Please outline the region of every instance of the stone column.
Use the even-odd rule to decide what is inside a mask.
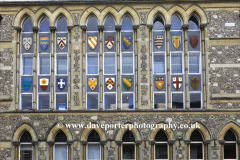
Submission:
[[[168,140],[169,150],[169,160],[173,160],[173,146],[175,142],[174,140]]]
[[[71,155],[72,147],[71,148],[73,141],[67,141],[66,144],[67,142],[68,150],[68,160],[71,160],[71,157],[72,153]]]
[[[81,141],[81,143],[83,147],[83,160],[86,160],[87,159],[86,154],[86,149],[87,141]]]
[[[16,83],[15,98],[16,98],[15,101],[16,101],[15,105],[15,109],[17,110],[21,109],[19,107],[19,99],[20,93],[19,89],[20,73],[20,57],[21,53],[20,49],[21,39],[20,41],[21,35],[21,30],[22,30],[20,26],[17,26],[13,28],[16,30],[17,33],[16,36],[16,62],[15,66],[16,64]]]
[[[140,160],[139,155],[140,152],[139,149],[140,151],[139,147],[140,143],[141,145],[141,141],[135,141],[136,147],[136,160]]]
[[[166,65],[167,69],[167,109],[172,109],[171,106],[171,81],[170,66],[170,32],[171,24],[165,24],[165,27],[164,25],[166,32],[166,49],[167,61],[166,60],[167,67]]]
[[[14,160],[19,160],[19,148],[20,142],[16,141],[17,142],[12,142],[15,148]]]
[[[184,57],[184,75],[185,79],[184,77],[185,85],[185,109],[189,109],[189,89],[188,85],[189,87],[188,76],[188,33],[187,31],[189,27],[189,24],[183,24],[182,26],[183,30],[184,50],[183,49]]]
[[[134,35],[134,56],[135,54],[134,58],[135,56],[134,63],[135,61],[134,67],[135,65],[134,69],[135,68],[134,70],[135,74],[134,78],[135,80],[135,109],[138,109],[138,83],[139,85],[138,78],[138,45],[137,41],[138,37],[137,36],[137,31],[139,27],[139,25],[133,25]]]
[[[31,109],[36,110],[37,108],[37,95],[38,97],[37,90],[37,84],[38,86],[37,81],[38,83],[37,77],[38,79],[37,74],[37,69],[38,63],[37,59],[38,51],[38,44],[37,46],[38,38],[37,40],[38,34],[38,30],[39,30],[38,26],[32,26],[32,29],[34,33],[33,40],[33,44],[34,42],[33,47],[34,47],[33,54],[33,108]]]
[[[206,109],[207,105],[207,98],[206,83],[207,83],[206,80],[207,76],[206,78],[206,69],[207,57],[205,56],[206,52],[206,46],[205,42],[206,44],[205,37],[205,31],[207,24],[202,24],[200,25],[201,33],[201,45],[202,61],[202,81],[203,87],[202,91],[203,95],[203,109]]]
[[[104,160],[104,156],[105,158],[104,153],[104,147],[107,141],[100,141],[101,147],[101,160]]]
[[[117,38],[116,36],[117,42],[116,46],[117,62],[117,110],[121,110],[121,80],[120,65],[120,42],[121,36],[120,38],[121,25],[115,25],[115,27]]]
[[[100,100],[99,103],[100,101],[99,106],[99,110],[103,110],[103,34],[104,26],[102,25],[98,25],[99,35],[99,84],[100,84],[99,88],[100,86],[99,91],[99,96]]]
[[[187,160],[190,160],[190,146],[191,140],[186,140],[184,141],[187,146]]]
[[[80,27],[82,30],[82,57],[79,58],[82,59],[82,78],[81,76],[80,80],[82,83],[82,109],[84,109],[85,111],[86,107],[86,30],[87,28],[85,24],[84,26],[80,26]]]
[[[203,141],[204,145],[204,160],[208,160],[209,157],[208,152],[208,145],[210,144],[211,140],[205,140]]]
[[[37,159],[37,155],[36,157],[37,153],[37,146],[38,142],[36,141],[32,141],[33,149],[33,160],[36,160]]]
[[[220,160],[223,160],[224,158],[223,154],[224,156],[224,148],[225,140],[218,140],[221,145],[220,150]]]
[[[239,156],[237,158],[240,160],[240,140],[237,140],[238,148],[237,155]]]
[[[118,159],[116,160],[121,160],[122,155],[121,157],[122,153],[122,141],[116,141],[116,142],[118,146]]]
[[[50,82],[51,86],[50,84],[51,88],[50,92],[51,98],[51,103],[50,110],[53,110],[55,105],[54,104],[55,91],[54,90],[54,82],[55,76],[54,78],[55,74],[54,72],[55,70],[55,62],[54,58],[55,52],[55,33],[56,27],[54,26],[49,26],[49,28],[51,32],[51,84]]]
[[[54,142],[52,140],[51,142],[47,142],[49,146],[49,160],[53,160],[53,150]]]
[[[72,82],[72,80],[71,67],[72,67],[71,63],[72,59],[71,61],[72,48],[72,44],[71,42],[72,36],[71,32],[73,28],[73,26],[67,26],[68,30],[69,43],[68,48],[68,57],[69,55],[68,64],[69,68],[68,69],[68,109],[71,109],[72,93],[70,92],[73,90],[73,86],[71,86]]]
[[[155,159],[154,149],[155,145],[155,141],[149,141],[150,145],[150,150],[151,148],[150,155],[150,159],[153,160]]]
[[[152,43],[152,38],[153,40],[152,33],[153,25],[147,25],[147,26],[149,30],[149,60],[150,76],[150,107],[153,107],[153,78],[152,65],[153,67],[152,62],[153,64],[152,59],[153,54]]]

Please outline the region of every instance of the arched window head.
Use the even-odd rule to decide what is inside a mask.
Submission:
[[[228,130],[225,135],[224,138],[225,141],[236,141],[236,137],[234,133],[230,130]]]
[[[29,18],[28,18],[23,22],[22,31],[25,32],[33,32],[32,28],[33,24],[31,19]]]
[[[198,20],[195,16],[191,16],[188,22],[189,24],[189,28],[187,29],[192,30],[198,30],[199,28],[199,24]]]
[[[91,17],[91,19],[90,17],[87,23],[87,31],[98,31],[98,22],[95,17]]]
[[[89,134],[87,141],[88,142],[100,142],[100,137],[98,133],[94,130]]]
[[[123,19],[122,24],[122,30],[133,30],[133,24],[131,19],[127,16]]]
[[[67,32],[68,31],[67,26],[67,22],[65,18],[63,17],[62,17],[58,20],[57,25],[57,32]]]
[[[64,132],[63,131],[59,131],[55,137],[55,142],[66,142],[67,140],[67,138]]]
[[[181,30],[182,28],[182,24],[180,18],[178,16],[174,15],[172,18],[171,23],[171,30]]]
[[[164,23],[161,17],[157,16],[159,17],[156,17],[153,23],[153,30],[165,30],[164,27]]]
[[[192,133],[190,139],[192,141],[203,141],[202,135],[196,130],[193,132]]]
[[[156,135],[155,137],[155,141],[158,142],[164,141],[164,142],[168,141],[167,135],[163,132],[165,131],[160,130]]]
[[[22,135],[20,139],[20,142],[32,142],[32,138],[29,132],[27,131],[25,131]]]
[[[50,27],[50,23],[48,19],[47,18],[43,18],[40,23],[40,32],[50,32],[49,25]]]
[[[107,31],[115,31],[115,22],[113,18],[109,16],[109,18],[108,16],[106,20],[105,21],[104,26],[104,30]]]
[[[122,139],[123,142],[135,142],[135,139],[131,131],[128,130],[124,135]]]

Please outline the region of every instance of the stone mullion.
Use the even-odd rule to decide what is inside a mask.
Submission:
[[[71,141],[67,141],[68,155],[68,160],[71,160],[71,157],[72,145],[73,142]]]
[[[19,150],[20,142],[13,142],[13,144],[15,147],[14,160],[19,160]]]
[[[136,143],[136,160],[139,160],[139,145],[141,144]]]
[[[86,151],[87,141],[81,141],[81,143],[83,147],[83,160],[86,160],[87,159],[86,155]]]
[[[203,141],[204,145],[204,159],[207,160],[208,160],[209,155],[208,154],[208,145],[210,144],[211,140],[205,140]]]
[[[150,141],[150,151],[151,149],[150,154],[150,159],[152,160],[156,159],[154,157],[154,153],[155,141]]]
[[[171,81],[170,66],[170,32],[171,24],[167,24],[165,25],[166,35],[166,47],[167,63],[167,109],[171,109]]]
[[[16,85],[15,96],[16,100],[15,107],[16,110],[19,110],[19,98],[20,94],[19,89],[20,73],[20,57],[21,53],[20,52],[20,45],[21,31],[21,27],[19,26],[20,27],[15,27],[16,33]]]
[[[150,52],[149,56],[149,60],[150,76],[150,105],[152,108],[153,104],[153,78],[152,63],[153,63],[152,60],[153,53],[152,42],[153,36],[152,38],[152,33],[153,25],[148,25],[149,33],[149,52]]]
[[[82,57],[79,58],[82,59],[82,76],[80,80],[82,83],[82,109],[86,109],[86,77],[85,79],[86,75],[86,39],[85,41],[86,37],[86,31],[87,27],[85,26],[80,26],[80,27],[82,30],[82,55],[81,53]]]
[[[33,108],[31,109],[36,110],[37,108],[37,84],[38,86],[37,81],[38,81],[37,78],[38,80],[37,73],[37,67],[35,66],[38,66],[37,57],[38,52],[37,49],[38,49],[37,44],[38,30],[39,30],[37,26],[33,26],[32,29],[34,33],[34,38],[33,36],[34,41],[32,42],[34,42],[33,47],[34,47],[33,54]]]
[[[53,150],[54,142],[48,142],[49,148],[49,160],[53,160]]]
[[[169,160],[173,160],[173,144],[176,142],[174,140],[170,140],[168,141],[169,149]]]
[[[221,144],[220,149],[220,160],[223,160],[224,156],[223,158],[224,152],[224,148],[225,140],[219,140],[220,146]]]
[[[116,141],[118,148],[118,159],[116,160],[121,160],[121,158],[122,152],[121,154],[122,150],[122,141]]]
[[[103,33],[104,27],[103,25],[99,25],[98,27],[99,33],[99,85],[100,83],[99,88],[100,86],[99,91],[99,100],[100,98],[99,109],[102,110],[103,110]]]
[[[115,26],[117,37],[116,36],[117,42],[116,47],[117,61],[117,110],[121,110],[121,81],[120,66],[120,37],[121,25],[117,25]]]
[[[185,140],[185,144],[187,145],[187,160],[190,160],[190,146],[191,140]]]
[[[206,43],[205,38],[205,33],[206,25],[208,24],[202,24],[200,25],[201,31],[201,46],[202,62],[202,81],[203,91],[202,89],[203,97],[203,104],[204,110],[207,106],[207,98],[206,83],[206,64],[207,60],[205,55],[206,51],[205,44]]]
[[[188,33],[187,31],[189,27],[189,24],[185,24],[182,26],[183,30],[184,50],[183,49],[184,53],[184,75],[185,79],[184,77],[185,85],[185,109],[189,109],[189,89],[188,85],[189,87],[188,76]]]
[[[105,145],[107,141],[100,141],[101,147],[101,160],[104,160],[104,145]]]
[[[36,160],[37,159],[37,155],[36,157],[37,153],[37,146],[38,142],[34,141],[32,142],[33,148],[33,160]]]
[[[68,71],[68,109],[71,109],[72,94],[71,91],[73,90],[73,86],[70,84],[73,84],[72,79],[72,75],[71,73],[72,67],[71,63],[72,59],[73,56],[71,56],[72,50],[72,42],[71,44],[72,34],[71,34],[73,27],[71,26],[66,27],[68,28],[69,45],[67,46],[69,46],[68,51],[68,58],[69,56],[68,63],[68,68],[69,66]]]
[[[134,32],[134,64],[135,62],[134,67],[135,65],[134,69],[135,75],[134,74],[135,80],[135,109],[138,109],[138,48],[137,37],[138,39],[137,35],[138,35],[137,33],[139,26],[135,25],[133,26]]]
[[[51,86],[50,84],[51,88],[50,93],[51,99],[51,103],[50,110],[53,110],[54,108],[54,97],[55,93],[54,88],[54,82],[55,76],[54,78],[55,64],[54,56],[55,54],[55,33],[56,27],[54,26],[50,26],[49,28],[51,32],[51,84],[50,82]]]
[[[240,140],[237,140],[237,146],[238,150],[237,148],[237,153],[238,157],[236,157],[240,160]]]

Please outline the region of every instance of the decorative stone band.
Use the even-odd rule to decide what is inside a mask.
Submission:
[[[99,31],[103,31],[104,29],[104,25],[98,25],[98,29]]]
[[[133,25],[133,30],[137,30],[139,27],[139,25]]]
[[[80,28],[84,31],[86,31],[87,28],[86,25],[80,25]]]
[[[34,146],[38,144],[38,141],[32,141],[33,142],[31,142],[33,146],[34,144]]]
[[[140,145],[142,142],[143,141],[135,141],[135,144]]]
[[[210,144],[211,142],[211,140],[203,140],[203,143],[206,144]]]
[[[14,146],[19,146],[20,144],[20,142],[16,141],[14,141],[12,142]]]
[[[155,144],[155,140],[153,141],[149,141],[150,144],[153,145]]]
[[[190,144],[191,142],[191,140],[184,140],[185,144]]]
[[[49,141],[47,142],[49,146],[53,146],[54,145],[54,141]]]
[[[117,31],[121,31],[122,26],[120,25],[115,25],[115,30]]]
[[[66,142],[68,146],[69,145],[70,145],[74,142],[72,141],[68,141]]]
[[[87,141],[85,139],[84,141],[80,141],[81,144],[83,145],[87,145]]]
[[[122,143],[122,141],[116,141],[117,146],[118,145],[121,145]]]
[[[225,140],[218,140],[218,142],[222,145],[226,144],[225,143]]]
[[[52,32],[56,30],[56,26],[49,26],[50,31]]]
[[[168,144],[170,145],[175,143],[175,140],[168,140]]]
[[[171,28],[171,24],[165,24],[164,28],[166,29],[164,30],[170,30]]]
[[[187,30],[189,28],[189,24],[183,24],[182,26],[183,30]]]
[[[108,142],[106,141],[100,141],[101,146],[102,145],[104,145]]]

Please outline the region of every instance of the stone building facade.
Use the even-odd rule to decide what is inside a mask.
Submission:
[[[161,131],[166,134],[167,160],[189,160],[194,158],[193,154],[201,153],[198,159],[211,160],[220,160],[227,159],[227,152],[232,152],[231,159],[240,160],[240,33],[240,1],[207,1],[203,0],[193,1],[140,1],[73,1],[69,0],[57,1],[8,1],[2,0],[0,4],[0,122],[0,160],[23,160],[22,153],[24,143],[21,139],[26,132],[30,134],[31,140],[27,144],[31,146],[31,160],[51,160],[56,159],[57,146],[56,135],[62,131],[65,135],[66,140],[63,144],[67,147],[67,160],[89,160],[90,142],[88,138],[94,130],[99,136],[100,140],[96,144],[100,146],[99,155],[101,160],[122,160],[126,151],[125,147],[128,143],[134,146],[134,156],[129,159],[144,160],[165,159],[163,158],[156,158],[158,149],[156,136]],[[115,68],[115,72],[111,76],[115,78],[114,91],[109,92],[105,87],[106,70],[105,63],[107,52],[105,36],[108,35],[114,37],[113,52],[115,63],[111,63]],[[41,33],[48,39],[49,74],[41,75],[40,56],[45,52],[41,50]],[[175,124],[179,127],[182,123],[189,126],[196,124],[199,128],[180,127],[163,129],[159,128],[129,128],[131,123],[145,124]],[[46,110],[41,109],[40,94],[40,77],[49,79],[47,93],[49,104]],[[193,74],[200,81],[197,92],[191,83],[191,71],[193,62],[190,56],[198,54],[198,74]],[[31,79],[30,89],[23,90],[24,71],[24,56],[31,59],[31,75],[24,78]],[[132,73],[127,75],[132,81],[130,90],[124,88],[124,60],[128,63],[128,58],[132,60]],[[164,68],[162,74],[156,74],[155,61],[155,54],[163,57]],[[175,53],[180,55],[182,70],[175,75],[172,70]],[[108,128],[94,127],[94,124],[119,124],[123,124],[125,128]],[[160,75],[164,78],[164,86],[160,91],[156,89],[155,78]],[[90,74],[90,57],[96,55],[97,59],[92,65],[97,65],[96,74]],[[108,32],[105,25],[108,16],[114,20],[114,31]],[[174,76],[180,77],[182,82],[181,90],[175,90],[173,83]],[[182,95],[182,108],[173,108],[174,105],[179,106],[178,101],[173,101],[175,94]],[[66,19],[66,32],[57,29],[61,18]],[[97,78],[98,82],[93,92],[89,86],[89,78]],[[123,138],[129,129],[134,138],[133,142],[126,142]],[[90,51],[89,36],[97,38],[97,45]],[[41,24],[44,18],[48,20],[48,32],[41,31]],[[160,50],[155,49],[156,35],[164,42]],[[115,100],[110,109],[106,107],[107,95],[115,95],[110,98]],[[65,79],[65,90],[57,89],[59,79]],[[92,17],[97,21],[97,30],[90,30],[93,24],[89,24]],[[200,133],[202,140],[196,142],[192,136],[195,131]],[[33,23],[28,28],[32,32],[25,32],[24,25],[28,19]],[[31,96],[31,108],[25,108],[29,97],[23,103],[25,95]],[[197,35],[197,47],[192,47],[191,35]],[[65,124],[83,124],[83,128],[68,128]],[[195,17],[194,23],[198,29],[189,29],[191,17]],[[229,130],[236,138],[232,141],[228,141],[226,134]],[[174,22],[174,16],[179,18],[181,25],[179,29],[173,29],[178,24]],[[154,26],[156,21],[162,23],[164,29],[157,30]],[[65,74],[58,74],[58,63],[63,65]],[[124,46],[124,40],[127,36],[133,39],[128,46]],[[199,107],[194,107],[193,99],[199,95]],[[131,19],[130,31],[128,28],[129,20],[124,27],[124,17]],[[173,48],[175,34],[180,42]],[[96,95],[97,105],[92,105],[94,102],[90,95]],[[60,105],[60,98],[67,98],[65,105]],[[130,108],[124,108],[126,98]],[[200,148],[194,149],[194,144],[200,143]],[[66,61],[61,61],[61,57],[67,56]],[[60,45],[60,40],[63,40],[64,49]],[[228,144],[232,144],[233,148],[228,149]],[[25,41],[26,39],[31,47],[27,46]],[[126,58],[124,54],[132,56]],[[161,102],[158,106],[158,97]],[[64,37],[70,40],[64,41]]]

